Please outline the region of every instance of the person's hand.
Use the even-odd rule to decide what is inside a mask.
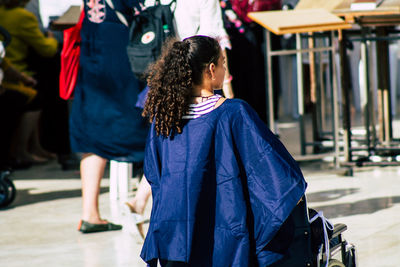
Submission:
[[[229,82],[224,82],[223,87],[223,92],[225,97],[228,98],[234,98],[234,95],[232,87],[230,80]]]
[[[52,38],[54,38],[54,33],[51,31],[47,31],[47,37]]]
[[[228,98],[234,98],[234,95],[231,83],[232,79],[232,76],[229,71],[228,64],[228,60],[227,56],[226,51],[224,48],[222,52],[225,59],[225,70],[226,68],[225,74],[225,78],[222,89],[225,97]]]
[[[27,86],[33,87],[37,85],[37,81],[34,78],[23,73],[21,73],[21,81]]]
[[[223,92],[226,98],[234,98],[234,95],[231,82],[232,80],[232,76],[227,71],[223,85]]]
[[[0,85],[0,97],[6,90],[6,89]]]

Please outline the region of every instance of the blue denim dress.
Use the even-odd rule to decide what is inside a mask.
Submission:
[[[75,89],[70,119],[70,131],[71,147],[74,152],[93,153],[108,159],[131,162],[139,162],[143,160],[145,143],[148,130],[147,122],[141,116],[142,110],[135,106],[138,95],[143,87],[131,71],[126,52],[126,47],[128,40],[128,28],[120,22],[114,10],[107,5],[104,0],[94,0],[95,6],[88,3],[92,1],[85,1],[85,17],[81,32],[82,37],[79,75],[77,85]],[[125,15],[129,22],[133,13],[132,8],[138,1],[130,0],[113,0],[115,8]]]

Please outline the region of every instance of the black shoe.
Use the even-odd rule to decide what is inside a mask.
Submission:
[[[82,220],[81,219],[79,230],[80,231],[83,233],[91,233],[107,231],[111,231],[120,230],[122,229],[122,225],[114,224],[109,222],[105,224],[92,224],[86,221]]]
[[[63,171],[74,170],[79,170],[80,166],[80,160],[76,155],[71,153],[72,154],[59,154],[57,155],[58,159],[58,163],[60,164]]]

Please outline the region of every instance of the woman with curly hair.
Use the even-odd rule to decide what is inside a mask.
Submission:
[[[280,243],[276,246],[271,246],[271,241],[288,217],[305,192],[306,183],[298,166],[282,144],[260,119],[252,108],[242,100],[234,99],[226,99],[213,93],[215,89],[220,89],[224,81],[224,58],[219,45],[215,39],[204,36],[194,36],[180,41],[171,42],[165,49],[161,57],[150,69],[148,81],[150,89],[143,114],[150,119],[151,125],[145,149],[144,172],[152,190],[153,202],[150,224],[141,254],[142,259],[152,267],[159,261],[162,266],[242,266],[266,266],[280,259],[288,246]],[[283,243],[292,241],[288,237]]]
[[[231,49],[229,37],[224,28],[219,0],[176,0],[174,4],[172,0],[161,0],[160,3],[168,5],[171,4],[171,9],[174,15],[174,21],[176,36],[177,39],[182,40],[188,37],[196,35],[201,35],[212,36],[218,39],[220,46],[225,56],[227,50]],[[136,235],[138,231],[143,238],[143,223],[147,221],[143,217],[147,202],[151,195],[151,189],[146,179],[142,179],[138,187],[135,195],[124,207],[124,213],[128,215],[132,232]],[[219,88],[226,98],[233,98],[234,95],[231,84],[232,78],[227,67],[225,74],[223,86]],[[150,6],[154,5],[154,0],[145,0],[145,6]],[[144,105],[143,101],[140,101],[140,108]],[[147,92],[142,92],[140,96],[144,96]]]

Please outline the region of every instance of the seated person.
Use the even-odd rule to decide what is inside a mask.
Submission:
[[[157,260],[164,266],[267,266],[283,258],[289,243],[282,246],[270,244],[280,229],[291,229],[289,216],[303,196],[307,185],[299,167],[283,145],[261,120],[253,109],[244,101],[237,99],[227,99],[214,94],[214,90],[222,88],[225,74],[224,57],[218,42],[214,38],[203,36],[195,36],[179,41],[172,41],[167,45],[161,58],[151,67],[147,81],[150,88],[143,113],[152,123],[146,144],[144,174],[151,187],[153,204],[149,227],[140,257],[152,267],[157,265]],[[282,226],[286,220],[287,226]]]
[[[4,0],[0,2],[0,26],[4,28],[11,36],[11,41],[6,50],[6,57],[10,62],[18,71],[30,76],[35,75],[28,63],[28,57],[31,49],[37,53],[44,57],[50,57],[56,54],[58,46],[58,41],[50,36],[46,37],[40,30],[38,21],[34,14],[24,9],[24,7],[28,1],[26,0]],[[38,163],[46,162],[52,155],[44,150],[39,141],[39,122],[42,107],[40,91],[38,91],[36,96],[29,106],[21,116],[14,134],[11,146],[10,155],[15,162]],[[22,94],[28,94],[33,91],[26,88],[20,83],[11,82],[7,84],[3,84],[3,86],[15,91],[22,90]]]
[[[35,100],[37,93],[31,86],[36,84],[36,80],[29,76],[19,71],[10,64],[9,60],[6,58],[0,63],[0,67],[3,72],[4,78],[0,86],[0,124],[2,129],[0,132],[0,165],[15,168],[26,167],[30,164],[23,163],[10,162],[10,158],[9,153],[11,140],[20,119],[23,114]]]

